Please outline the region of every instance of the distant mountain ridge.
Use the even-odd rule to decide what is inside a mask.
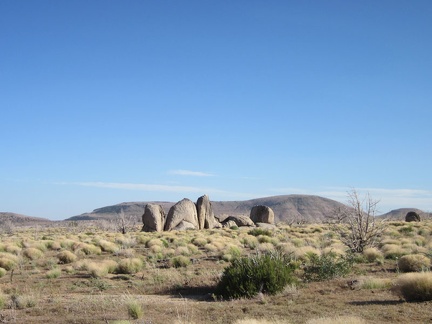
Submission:
[[[281,195],[279,196],[274,196],[241,201],[211,201],[215,214],[218,218],[223,219],[231,215],[245,215],[249,216],[251,208],[257,205],[266,205],[273,209],[275,216],[275,221],[280,222],[289,221],[293,219],[309,222],[320,222],[330,215],[338,208],[345,207],[342,203],[324,197],[309,195]],[[126,202],[96,209],[90,213],[86,213],[69,218],[66,220],[81,220],[112,219],[123,210],[126,215],[134,215],[141,217],[144,211],[145,205],[149,203],[161,204],[167,214],[174,202],[160,202],[154,201],[152,202]]]

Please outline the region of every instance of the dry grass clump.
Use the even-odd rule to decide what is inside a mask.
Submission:
[[[19,261],[19,257],[15,255],[8,253],[4,252],[0,252],[0,267],[3,268],[8,271],[14,269],[18,263]]]
[[[32,260],[36,260],[42,257],[45,254],[40,250],[36,248],[30,247],[29,248],[25,248],[23,251],[23,255],[29,259]]]
[[[218,252],[219,250],[217,246],[213,244],[209,243],[205,245],[204,244],[204,249],[209,252]]]
[[[117,273],[126,274],[133,274],[139,271],[143,268],[144,265],[142,260],[138,258],[126,258],[128,259],[123,259],[118,263],[117,272]]]
[[[57,254],[57,257],[60,263],[64,264],[68,264],[76,261],[77,260],[77,256],[73,253],[71,251],[65,250],[66,251],[62,251]]]
[[[148,248],[150,248],[155,245],[162,247],[164,246],[164,242],[160,239],[158,238],[154,238],[147,241],[146,246]]]
[[[395,260],[408,253],[402,246],[394,244],[387,244],[382,247],[383,254],[386,259],[391,259]]]
[[[355,316],[338,316],[334,317],[325,317],[313,319],[307,321],[306,324],[365,324],[369,323],[365,320],[359,317]]]
[[[131,258],[135,256],[135,250],[131,248],[124,248],[126,249],[121,249],[119,250],[115,253],[117,256],[127,258]]]
[[[391,288],[392,284],[392,280],[385,278],[381,278],[368,277],[361,279],[360,288],[365,289],[387,289]]]
[[[57,251],[61,249],[61,245],[60,242],[56,241],[46,241],[46,247],[51,250]]]
[[[175,253],[176,255],[180,255],[187,256],[191,254],[191,252],[187,246],[180,246],[176,248]]]
[[[432,272],[421,272],[419,273],[409,273],[401,275],[396,281],[393,291],[398,295],[403,298],[407,301],[432,301]]]
[[[57,268],[53,269],[52,269],[48,271],[45,275],[46,278],[49,279],[53,279],[58,278],[61,274],[61,269]]]
[[[271,243],[261,243],[256,249],[257,251],[264,252],[270,252],[275,250],[275,246]]]
[[[122,236],[123,237],[118,237],[115,239],[116,243],[120,245],[124,248],[130,248],[134,247],[137,243],[137,242],[136,238],[127,236],[126,237]]]
[[[416,272],[424,270],[429,270],[431,265],[431,262],[429,258],[424,255],[420,254],[409,254],[411,255],[406,255],[401,257],[398,261],[398,267],[400,271],[405,272]]]
[[[317,249],[311,246],[302,246],[293,251],[293,254],[296,259],[304,261],[309,261],[311,255],[315,254],[316,255],[321,255],[321,252]]]
[[[340,256],[344,256],[346,253],[344,248],[335,246],[330,246],[328,247],[327,247],[322,250],[322,254],[324,255],[333,254]]]
[[[7,272],[7,270],[3,268],[0,267],[0,278],[2,278]]]
[[[375,262],[379,260],[382,260],[384,257],[383,253],[378,249],[374,247],[369,247],[371,248],[367,248],[363,251],[363,255],[368,262]]]
[[[142,318],[144,314],[141,304],[135,299],[131,299],[126,302],[126,305],[128,313],[128,314],[132,319],[136,320]]]
[[[118,265],[116,261],[107,259],[108,260],[104,260],[101,262],[91,262],[87,263],[86,267],[92,277],[96,278],[100,278],[105,276],[110,273],[114,273],[117,269]]]
[[[289,324],[289,322],[284,320],[270,319],[257,319],[249,318],[245,318],[243,319],[239,319],[232,323],[235,324]]]
[[[243,245],[244,247],[252,249],[255,249],[259,244],[257,237],[252,235],[247,234],[247,235],[241,237],[240,241]]]
[[[177,256],[169,260],[169,266],[172,267],[178,268],[181,267],[186,267],[191,264],[191,259],[185,256]]]
[[[10,253],[17,255],[20,253],[22,249],[16,245],[14,244],[8,244],[4,246],[4,251]]]
[[[81,242],[75,242],[72,247],[72,249],[76,254],[93,255],[100,255],[102,252],[101,248],[92,244],[85,243]]]
[[[117,253],[120,248],[118,245],[112,242],[105,240],[102,239],[97,242],[97,243],[102,250],[102,251],[110,253]]]

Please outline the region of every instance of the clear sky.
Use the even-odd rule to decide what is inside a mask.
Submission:
[[[347,190],[369,191],[373,198],[380,199],[379,209],[383,213],[396,208],[413,207],[432,211],[432,0],[299,1],[263,1],[247,0],[225,1],[55,0],[4,1],[0,2],[0,210],[53,219],[62,219],[120,202],[157,200],[176,201],[186,197],[195,200],[204,193],[212,200],[239,200],[283,194],[315,194],[345,202]]]

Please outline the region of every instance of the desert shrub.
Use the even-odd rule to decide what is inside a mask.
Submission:
[[[193,244],[199,247],[203,247],[204,246],[208,243],[206,238],[202,237],[197,237],[192,240],[192,244]]]
[[[45,277],[49,279],[53,279],[58,278],[61,274],[61,269],[57,268],[50,270],[45,274]]]
[[[188,247],[184,246],[180,246],[176,248],[175,253],[177,255],[182,255],[187,256],[191,254],[191,253]]]
[[[234,245],[231,245],[227,247],[227,253],[231,255],[235,258],[236,258],[240,257],[242,253],[242,249],[238,246]]]
[[[35,260],[40,258],[43,256],[43,252],[37,248],[29,247],[30,248],[25,248],[23,251],[23,255],[29,259],[31,260]]]
[[[127,258],[131,258],[135,256],[135,250],[131,248],[127,248],[123,249],[123,248],[119,250],[114,254],[117,256]],[[160,252],[160,251],[161,250],[157,251]]]
[[[398,261],[398,267],[400,271],[405,272],[415,272],[429,269],[431,265],[431,262],[429,258],[423,255],[419,254],[413,254],[409,255],[406,255],[401,257]]]
[[[248,232],[249,235],[256,236],[264,235],[267,236],[273,236],[273,232],[272,231],[268,229],[259,228],[255,228],[249,231]]]
[[[403,298],[407,301],[432,301],[432,272],[421,272],[419,273],[409,273],[401,275],[396,281],[393,291],[398,295]]]
[[[132,299],[134,300],[131,300],[127,301],[126,305],[128,313],[128,314],[131,318],[136,320],[142,318],[144,313],[140,303],[136,300]]]
[[[139,271],[143,268],[143,263],[141,259],[137,258],[128,258],[126,259],[122,259],[118,264],[117,270],[116,271],[117,273],[126,274],[133,274]]]
[[[72,249],[77,253],[83,252],[85,255],[98,255],[102,253],[101,247],[93,245],[94,244],[89,244],[81,242],[76,242],[72,247]]]
[[[21,252],[21,248],[16,245],[10,244],[9,244],[5,246],[4,249],[6,252],[11,253],[17,255]]]
[[[199,252],[199,248],[193,244],[187,244],[187,246],[189,250],[191,253],[192,254],[197,254]]]
[[[117,237],[115,241],[124,248],[130,248],[136,245],[137,244],[137,240],[133,237],[125,237],[121,236],[123,237]]]
[[[8,253],[1,253],[0,251],[0,267],[3,268],[8,271],[14,269],[16,266],[19,260],[20,259],[16,256]]]
[[[275,250],[275,246],[271,243],[262,243],[257,247],[257,251],[264,252],[270,252]]]
[[[391,244],[387,244],[382,247],[383,254],[384,252],[384,257],[387,259],[397,260],[397,259],[406,254],[408,254],[408,252],[399,245]]]
[[[373,262],[383,259],[383,255],[381,251],[374,247],[369,247],[371,248],[368,248],[363,251],[363,255],[368,262]]]
[[[0,267],[0,278],[2,278],[7,272],[7,270],[3,268]]]
[[[73,253],[69,251],[65,250],[66,251],[59,252],[57,255],[57,257],[60,263],[67,264],[74,262],[77,260],[77,256]]]
[[[298,248],[293,251],[293,256],[297,259],[302,261],[309,262],[310,258],[315,255],[319,256],[321,253],[319,250],[311,246],[303,246],[299,248]]]
[[[257,247],[259,243],[257,237],[252,235],[245,235],[247,236],[243,236],[240,241],[244,246],[245,247],[247,247],[251,249],[255,249]]]
[[[205,245],[204,248],[206,251],[213,252],[217,252],[219,250],[217,246],[216,246],[213,244],[209,243]]]
[[[191,264],[190,258],[189,258],[185,256],[177,256],[171,259],[170,258],[169,265],[172,267],[178,268],[181,267],[186,267]]]
[[[221,279],[216,288],[215,295],[228,299],[245,297],[250,298],[261,292],[271,294],[275,294],[283,290],[285,286],[295,282],[290,263],[290,259],[279,253],[268,253],[266,254],[259,254],[252,256],[234,259],[232,263],[225,269]]]
[[[367,321],[362,319],[362,318],[355,316],[338,316],[334,317],[324,317],[313,319],[310,320],[305,323],[307,324],[364,324],[368,323]]]
[[[36,300],[34,296],[28,295],[21,295],[23,296],[13,294],[12,296],[11,294],[11,308],[20,309],[31,308],[35,306],[36,306]]]
[[[311,254],[309,261],[304,268],[304,279],[306,282],[315,281],[322,281],[330,279],[347,275],[351,270],[354,262],[353,257],[351,254],[344,256],[339,256],[333,253],[330,253],[319,256],[315,254]]]

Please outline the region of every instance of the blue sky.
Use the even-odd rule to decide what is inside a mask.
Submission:
[[[0,102],[1,116],[0,139],[0,210],[53,219],[62,219],[104,206],[127,201],[178,200],[187,197],[193,200],[205,193],[213,200],[239,200],[283,194],[315,194],[345,202],[347,190],[355,188],[380,200],[379,209],[383,213],[395,208],[414,207],[432,211],[432,140],[432,1],[343,1],[137,1],[61,1],[0,1]]]

